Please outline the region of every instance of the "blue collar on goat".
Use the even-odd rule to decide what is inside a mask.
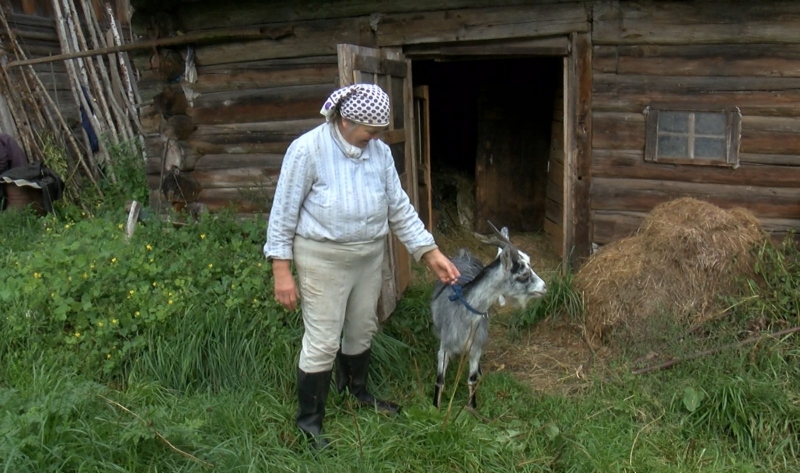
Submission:
[[[462,286],[458,284],[454,284],[450,286],[453,290],[454,294],[448,297],[450,301],[460,301],[470,312],[488,319],[488,312],[481,312],[473,307],[464,299],[462,290]]]

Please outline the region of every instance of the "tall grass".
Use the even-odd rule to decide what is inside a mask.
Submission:
[[[26,318],[29,302],[22,294],[5,303],[0,325],[0,471],[27,472],[208,472],[394,472],[456,471],[461,472],[781,472],[798,471],[799,346],[795,339],[771,340],[683,363],[672,370],[634,377],[621,362],[610,380],[598,377],[588,388],[570,396],[535,392],[505,372],[486,372],[479,388],[481,418],[461,409],[467,398],[464,386],[454,386],[455,370],[448,374],[447,389],[456,389],[454,409],[438,411],[431,406],[437,345],[430,329],[430,285],[422,282],[412,286],[373,344],[372,389],[381,397],[400,401],[405,409],[391,418],[366,409],[356,409],[351,399],[331,392],[324,426],[333,446],[319,454],[309,451],[294,425],[296,360],[302,329],[298,312],[289,313],[253,295],[269,295],[271,281],[251,266],[258,260],[263,229],[220,217],[215,221],[200,222],[199,236],[154,227],[142,233],[168,257],[134,267],[179,280],[182,276],[151,265],[214,269],[184,292],[187,302],[165,318],[134,333],[142,341],[108,374],[82,369],[82,346],[50,344],[42,335],[52,329],[41,316]],[[567,278],[550,282],[551,297],[527,316],[532,324],[546,316],[578,317],[578,306]],[[0,214],[0,237],[19,253],[29,251],[26,241],[39,239],[44,226],[24,215]],[[76,225],[70,239],[96,238],[89,225]],[[144,240],[132,242],[126,258],[134,260],[137,244],[144,252]],[[768,298],[774,306],[785,298],[777,292]],[[741,303],[736,310],[756,311],[757,307]],[[739,312],[732,320],[752,320]],[[799,277],[792,266],[784,276]],[[765,283],[754,281],[754,291]]]

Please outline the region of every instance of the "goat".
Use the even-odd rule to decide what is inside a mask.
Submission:
[[[539,278],[509,239],[505,228],[505,235],[499,231],[489,222],[497,236],[489,241],[501,249],[498,256],[487,266],[465,248],[452,260],[459,271],[464,284],[451,286],[451,290],[440,282],[436,283],[431,301],[431,311],[435,335],[441,341],[438,353],[437,375],[433,403],[439,409],[448,362],[456,355],[469,353],[469,374],[468,381],[469,391],[468,406],[476,408],[476,391],[478,379],[481,374],[480,361],[484,345],[488,339],[488,310],[501,295],[513,300],[523,308],[530,299],[543,296],[546,291],[545,283]]]

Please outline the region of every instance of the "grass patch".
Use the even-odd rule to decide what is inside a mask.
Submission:
[[[124,215],[98,208],[94,216],[71,210],[72,220],[42,219],[15,212],[0,213],[0,235],[10,248],[0,272],[4,285],[0,338],[0,466],[4,472],[158,471],[457,472],[767,472],[798,471],[798,346],[794,337],[761,342],[679,364],[674,369],[641,376],[631,375],[625,358],[611,361],[605,374],[571,395],[534,391],[506,371],[486,371],[478,393],[481,419],[461,408],[468,394],[464,381],[455,386],[456,369],[449,370],[445,396],[456,390],[451,413],[431,407],[437,345],[430,328],[429,301],[433,285],[419,277],[373,343],[372,391],[405,406],[400,416],[388,417],[355,407],[349,399],[331,392],[325,424],[333,448],[317,455],[308,450],[294,426],[296,360],[302,328],[298,312],[286,312],[271,301],[271,274],[261,255],[265,223],[218,215],[179,229],[152,222],[140,227],[131,242],[121,238]],[[790,246],[762,256],[763,272],[742,293],[743,301],[713,327],[732,337],[763,313],[776,328],[793,322],[798,259]],[[521,327],[557,316],[569,321],[579,317],[578,302],[568,277],[551,280],[549,297],[516,317]],[[96,294],[85,307],[81,294]],[[69,296],[76,302],[55,310]]]

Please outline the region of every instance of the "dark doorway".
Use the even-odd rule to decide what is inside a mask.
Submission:
[[[434,176],[434,193],[443,198],[455,198],[448,189],[435,189],[441,173],[459,173],[474,182],[474,230],[488,233],[487,219],[516,231],[531,232],[542,230],[545,223],[549,162],[553,149],[561,150],[562,143],[552,143],[553,126],[561,126],[560,106],[563,84],[563,58],[557,57],[451,61],[413,60],[413,85],[428,85],[429,94],[431,169]]]

